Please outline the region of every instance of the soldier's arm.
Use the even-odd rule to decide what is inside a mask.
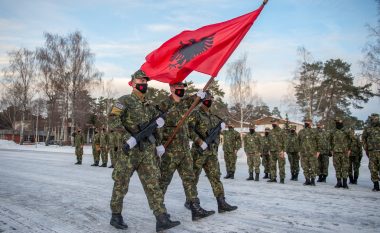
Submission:
[[[191,140],[198,145],[204,141],[198,136],[194,130],[195,126],[196,127],[198,119],[196,110],[192,112],[188,118],[188,122],[189,134]]]
[[[241,148],[242,140],[241,142],[241,137],[240,133],[236,131],[237,132],[236,135],[236,150],[239,150]]]

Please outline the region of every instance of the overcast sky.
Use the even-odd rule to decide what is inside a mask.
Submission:
[[[81,31],[95,54],[97,68],[104,73],[104,79],[113,79],[116,95],[121,95],[129,92],[128,82],[131,74],[139,68],[144,61],[146,55],[168,39],[186,29],[196,29],[202,26],[227,20],[249,12],[259,7],[262,0],[190,0],[186,1],[168,0],[112,0],[102,1],[98,0],[72,1],[36,0],[0,0],[0,68],[7,64],[7,51],[23,47],[31,49],[44,44],[43,32],[65,34],[77,30]],[[323,61],[334,58],[340,58],[352,65],[352,73],[357,78],[357,82],[361,84],[359,61],[362,57],[362,50],[368,39],[366,24],[375,25],[377,18],[377,6],[375,0],[270,0],[258,19],[229,61],[233,61],[244,53],[248,53],[248,60],[256,86],[255,90],[270,107],[279,106],[284,113],[283,99],[289,88],[288,80],[292,79],[297,65],[297,47],[303,46],[311,52],[315,60]],[[361,111],[353,110],[355,116],[364,119],[372,112],[379,111],[380,99],[374,99]],[[199,88],[208,80],[207,76],[195,72],[186,79],[193,80]],[[224,86],[226,72],[224,67],[217,77],[228,94],[228,88]],[[166,88],[166,85],[154,82],[153,86]],[[94,95],[100,95],[102,90],[96,90]]]

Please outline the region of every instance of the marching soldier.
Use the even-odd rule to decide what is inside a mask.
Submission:
[[[161,163],[160,167],[161,171],[160,186],[164,194],[164,196],[175,172],[177,170],[182,182],[185,193],[188,206],[192,213],[192,220],[194,221],[211,215],[215,213],[215,211],[205,211],[200,205],[197,188],[195,182],[195,177],[193,167],[193,159],[190,152],[189,137],[189,130],[187,124],[183,124],[170,145],[166,148],[165,153],[161,158]],[[179,83],[171,84],[170,89],[171,95],[165,100],[160,103],[160,109],[165,112],[167,112],[167,116],[165,120],[165,125],[162,130],[163,143],[166,143],[169,138],[172,134],[178,123],[193,101],[193,98],[183,98],[185,93],[185,88],[187,84],[180,82]],[[203,91],[199,91],[197,95],[202,98],[206,95]]]
[[[310,118],[306,117],[304,121],[305,125],[303,130],[302,128],[298,134],[298,142],[300,149],[301,165],[304,173],[305,181],[304,185],[308,185],[315,186],[315,179],[317,171],[317,160],[320,153],[319,149],[320,147],[320,143],[318,135],[315,129],[312,129],[312,121]]]
[[[108,159],[108,153],[109,141],[109,137],[107,133],[105,128],[102,128],[102,130],[100,136],[99,135],[100,148],[102,163],[103,164],[99,167],[107,167]]]
[[[372,113],[370,117],[370,121],[368,126],[364,129],[362,137],[364,147],[366,154],[369,159],[369,168],[371,175],[371,180],[374,184],[373,191],[380,191],[379,186],[380,159],[380,127],[379,114]]]
[[[100,141],[99,134],[97,130],[96,131],[95,129],[94,134],[92,141],[92,152],[94,160],[94,163],[90,166],[97,166],[99,165],[100,155]]]
[[[255,126],[254,124],[250,124],[249,129],[249,133],[244,136],[244,149],[247,156],[247,162],[249,169],[249,176],[246,180],[252,180],[259,181],[260,167],[261,161],[260,157],[262,149],[262,143],[261,136],[257,133],[255,131]],[[254,180],[253,173],[255,173],[255,178]]]
[[[229,122],[228,125],[228,130],[223,131],[222,136],[223,134],[223,146],[224,156],[226,168],[226,173],[225,179],[234,179],[234,175],[236,167],[237,156],[237,152],[238,150],[241,146],[241,138],[240,133],[235,130],[234,130],[233,126],[231,122]]]
[[[132,94],[121,97],[112,109],[112,113],[120,116],[121,123],[124,127],[126,131],[123,137],[125,142],[125,151],[121,157],[117,160],[112,176],[114,183],[113,191],[110,205],[112,212],[111,225],[119,229],[126,229],[129,227],[124,223],[122,215],[123,200],[128,191],[128,186],[132,175],[136,170],[138,174],[148,200],[149,205],[156,218],[156,232],[174,227],[181,223],[178,221],[171,221],[164,204],[164,196],[159,184],[160,171],[157,162],[155,151],[159,157],[165,152],[165,148],[159,144],[159,137],[156,137],[156,144],[148,140],[136,141],[135,135],[141,132],[140,125],[149,122],[156,124],[158,129],[164,125],[164,119],[159,116],[159,112],[144,98],[148,87],[147,82],[149,79],[143,71],[139,70],[132,75],[130,83],[133,89]]]
[[[324,126],[322,122],[318,122],[320,123],[317,123],[317,132],[319,137],[320,143],[320,154],[317,161],[317,169],[318,173],[317,173],[319,176],[317,182],[326,182],[326,179],[328,175],[329,159],[330,155],[330,149],[329,132],[324,129]]]
[[[191,151],[193,156],[195,179],[195,184],[198,183],[200,174],[203,168],[211,184],[214,195],[216,198],[218,206],[218,212],[221,213],[227,211],[232,211],[237,209],[237,206],[230,206],[225,200],[225,195],[223,185],[220,179],[221,174],[220,171],[220,166],[218,160],[218,150],[220,131],[224,129],[225,125],[219,117],[211,113],[210,110],[213,98],[211,94],[207,92],[207,94],[198,110],[193,111],[189,118],[189,128],[194,135],[192,137],[194,140]],[[207,132],[214,131],[218,132],[208,145],[205,141],[209,139],[207,138]]]
[[[278,161],[278,166],[280,178],[280,183],[284,184],[285,174],[285,162],[286,164],[284,152],[285,148],[285,135],[282,129],[279,127],[277,119],[274,119],[270,122],[272,122],[272,126],[273,128],[270,135],[271,139],[272,139],[270,145],[270,169],[271,179],[267,181],[270,182],[277,182],[277,163]]]
[[[296,130],[296,126],[292,125],[291,127],[290,125],[290,131],[287,136],[286,143],[286,153],[287,153],[290,166],[291,173],[292,175],[290,180],[297,181],[298,181],[299,167],[299,159],[300,161],[299,154],[299,148],[297,135]]]
[[[340,117],[336,117],[335,122],[336,126],[335,130],[331,133],[330,137],[331,149],[331,153],[333,157],[333,164],[336,171],[336,175],[337,181],[336,188],[342,188],[348,189],[347,181],[348,173],[349,162],[349,158],[351,151],[351,146],[352,141],[351,132],[350,132],[344,128],[343,121]]]
[[[266,127],[264,136],[262,138],[262,155],[261,153],[262,159],[262,163],[264,167],[264,175],[263,179],[268,179],[270,175],[270,145],[271,141],[270,134],[270,128]]]
[[[83,134],[81,133],[81,129],[78,129],[76,135],[75,133],[74,142],[75,148],[75,152],[77,159],[77,163],[74,164],[79,165],[83,164],[82,163],[83,149],[84,142],[85,142]]]
[[[348,171],[349,183],[352,184],[357,184],[357,182],[359,175],[359,170],[361,162],[362,156],[363,156],[361,138],[360,140],[360,135],[356,135],[352,142],[351,147],[351,153],[349,157],[349,167]]]

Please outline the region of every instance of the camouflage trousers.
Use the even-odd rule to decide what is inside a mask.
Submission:
[[[235,172],[236,168],[237,154],[233,151],[224,151],[224,157],[226,168],[227,173],[230,172]]]
[[[287,152],[288,158],[289,161],[291,174],[298,174],[299,172],[299,159],[300,161],[299,153],[297,152]]]
[[[82,162],[83,151],[83,147],[75,147],[75,152],[77,159],[78,162]]]
[[[359,170],[361,163],[362,156],[349,156],[348,174],[350,176],[354,176],[354,174],[357,178],[359,175]]]
[[[348,177],[349,159],[349,155],[348,157],[347,153],[339,152],[334,152],[333,157],[333,163],[336,173],[336,178],[346,178]]]
[[[114,166],[115,166],[117,159],[118,155],[118,151],[117,147],[115,151],[115,148],[110,148],[110,155],[111,165]]]
[[[195,185],[198,185],[199,177],[203,168],[208,178],[212,188],[214,196],[217,197],[224,194],[224,190],[223,185],[220,179],[221,174],[220,167],[217,155],[217,149],[209,150],[208,149],[202,153],[200,153],[194,148],[190,151],[192,152],[194,168],[195,180]]]
[[[260,173],[260,163],[261,165],[260,153],[247,153],[247,163],[249,168],[249,172],[252,173]]]
[[[323,154],[321,153],[318,158],[317,162],[317,166],[318,170],[317,175],[323,175],[328,176],[329,159],[329,158],[328,154]]]
[[[93,157],[94,159],[94,163],[99,162],[100,158],[100,151],[96,150],[96,147],[93,147],[92,150]]]
[[[269,154],[262,154],[262,164],[264,167],[264,173],[270,173],[270,159]]]
[[[380,163],[380,151],[369,151],[369,169],[371,174],[371,178],[372,182],[374,182],[379,181]]]
[[[150,208],[156,216],[167,212],[164,203],[164,196],[159,184],[160,171],[157,162],[153,146],[149,144],[149,147],[144,147],[144,151],[140,151],[136,148],[130,151],[127,155],[122,152],[122,153],[116,163],[112,175],[114,181],[114,185],[110,205],[112,213],[121,213],[123,206],[123,200],[128,191],[130,179],[135,171],[136,171],[142,184]]]
[[[312,154],[302,154],[301,157],[301,164],[305,178],[310,179],[315,178],[317,174],[317,158]]]
[[[108,151],[106,147],[101,147],[100,150],[102,162],[103,163],[107,164],[108,162]]]
[[[276,179],[277,177],[277,162],[279,171],[280,179],[285,179],[285,166],[286,162],[285,158],[281,158],[279,154],[279,152],[271,152],[270,155],[270,169],[271,179]]]
[[[190,150],[174,151],[169,149],[164,154],[161,159],[161,163],[160,167],[161,171],[160,186],[164,195],[165,195],[168,187],[171,182],[174,172],[177,171],[182,181],[182,183],[185,193],[187,201],[192,201],[196,199],[198,195],[197,188],[195,184],[195,177],[193,167],[193,159],[191,155]]]

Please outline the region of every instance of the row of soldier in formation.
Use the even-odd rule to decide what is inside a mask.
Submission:
[[[132,93],[121,97],[111,110],[114,117],[113,128],[120,133],[120,139],[108,149],[115,152],[112,177],[114,184],[110,205],[112,213],[110,224],[119,229],[128,229],[122,215],[123,200],[128,191],[129,182],[132,175],[136,171],[143,186],[150,207],[156,218],[156,232],[178,226],[180,222],[171,220],[164,203],[164,196],[176,170],[181,178],[186,198],[185,207],[191,210],[193,221],[213,215],[215,211],[209,211],[202,208],[198,197],[197,186],[202,169],[204,170],[212,188],[213,194],[216,199],[219,213],[236,210],[238,206],[232,206],[226,202],[218,158],[219,135],[223,133],[225,158],[228,172],[226,178],[233,178],[235,168],[237,147],[231,146],[229,142],[233,141],[235,145],[240,145],[240,135],[236,134],[232,127],[225,131],[225,124],[221,118],[209,110],[214,100],[212,94],[201,90],[194,96],[185,96],[187,84],[181,82],[170,84],[170,95],[158,105],[154,106],[145,96],[148,86],[149,79],[143,71],[139,70],[133,74],[129,85],[133,88]],[[259,174],[260,154],[263,155],[264,165],[267,169],[266,174],[272,181],[276,181],[276,162],[284,163],[284,150],[291,154],[290,145],[287,138],[276,122],[273,122],[273,130],[266,129],[266,136],[262,137],[256,134],[253,126],[244,138],[250,173],[249,179],[253,180],[253,173]],[[324,143],[318,135],[316,130],[311,128],[311,122],[307,120],[303,129],[298,134],[296,143],[301,157],[301,163],[304,169],[306,184],[315,185],[316,161],[321,153],[320,149]],[[338,177],[342,187],[348,171],[347,160],[351,150],[352,139],[351,134],[346,132],[340,120],[337,120],[337,129],[329,139]],[[189,116],[173,138],[172,135],[182,117],[192,104],[195,98],[201,99],[201,103]],[[379,150],[368,147],[369,156],[377,159],[369,159],[375,163],[373,169],[379,170]],[[75,141],[78,154],[83,154],[83,145],[79,136]],[[291,162],[293,178],[297,180],[298,170],[295,162]],[[95,151],[102,151],[102,146],[99,138],[99,143],[94,145]],[[298,152],[294,149],[291,161],[297,160]],[[375,131],[367,130],[371,143]],[[102,166],[107,166],[105,156],[102,160]],[[107,153],[107,146],[103,146],[103,155]],[[280,170],[280,181],[285,178]],[[96,165],[100,157],[94,157]],[[321,181],[328,174],[321,175]],[[189,140],[194,142],[190,148]],[[174,139],[169,145],[170,138]],[[375,133],[375,138],[380,135]],[[97,137],[101,138],[102,133]]]

